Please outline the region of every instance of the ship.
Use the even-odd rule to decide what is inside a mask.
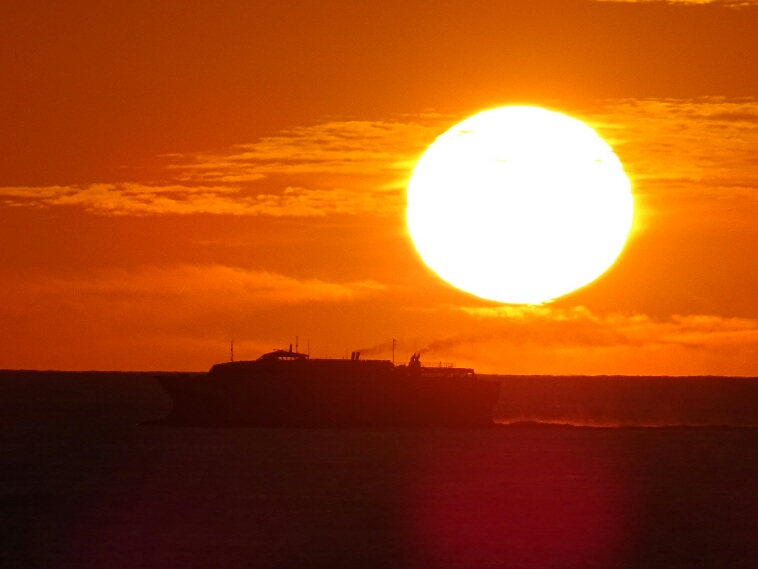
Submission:
[[[473,369],[456,367],[451,364],[423,365],[418,352],[412,355],[408,364],[397,365],[387,360],[362,359],[359,352],[352,352],[350,359],[320,359],[292,350],[288,350],[275,350],[250,361],[232,361],[214,365],[206,375],[166,374],[157,378],[174,403],[169,415],[156,423],[168,425],[210,427],[478,427],[494,425],[492,411],[500,396],[500,382],[477,379]]]

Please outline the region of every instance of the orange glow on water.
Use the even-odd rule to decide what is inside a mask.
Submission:
[[[485,453],[488,463],[476,462],[483,449],[458,449],[455,453],[429,454],[418,460],[422,473],[412,487],[410,496],[409,534],[419,557],[414,561],[418,567],[438,558],[476,565],[477,560],[497,560],[505,566],[528,566],[536,560],[548,567],[620,566],[625,556],[630,525],[634,515],[634,502],[623,473],[601,454],[595,454],[591,445],[584,447],[587,452],[561,453],[559,449],[534,442],[531,451],[526,449],[530,443],[520,443],[518,451],[511,455],[498,456]],[[541,435],[524,430],[524,438]]]

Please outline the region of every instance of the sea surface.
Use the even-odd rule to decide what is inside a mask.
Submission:
[[[20,372],[0,371],[0,568],[214,568],[388,567],[397,568],[757,568],[758,556],[758,378],[577,378],[502,376],[503,397],[495,412],[501,426],[485,429],[205,429],[139,425],[167,414],[171,403],[151,374]]]

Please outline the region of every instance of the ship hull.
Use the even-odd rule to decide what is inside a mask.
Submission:
[[[206,376],[163,376],[158,379],[173,401],[173,410],[161,423],[175,425],[245,427],[369,427],[392,426],[489,426],[493,425],[492,410],[500,395],[500,384],[468,377],[429,376],[399,372],[388,362],[328,362],[320,366],[312,359],[308,362],[246,362],[248,366],[214,369]]]

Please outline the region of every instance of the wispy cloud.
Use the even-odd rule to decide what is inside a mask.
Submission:
[[[0,207],[78,207],[97,215],[217,214],[258,216],[401,215],[405,202],[404,189],[416,160],[431,142],[461,117],[428,113],[378,121],[333,121],[294,129],[213,154],[170,155],[169,183],[132,183],[0,188]],[[602,101],[585,108],[556,108],[589,122],[613,146],[633,181],[633,191],[638,195],[660,194],[712,198],[758,198],[758,99],[699,98],[695,99],[627,99]]]
[[[226,323],[244,319],[259,311],[277,311],[286,307],[306,305],[312,306],[325,305],[331,307],[373,297],[385,290],[384,285],[372,280],[333,282],[315,278],[301,279],[280,274],[215,264],[201,265],[179,264],[171,266],[144,266],[132,270],[120,269],[101,270],[76,276],[33,279],[29,277],[9,276],[3,284],[4,302],[0,310],[6,319],[41,320],[48,321],[52,315],[68,314],[67,321],[59,324],[64,328],[86,322],[93,326],[111,322],[119,330],[153,331],[167,329],[179,334],[189,326],[198,331],[199,322]]]
[[[139,215],[159,213],[189,214],[194,213],[213,213],[234,214],[245,208],[244,200],[238,199],[239,190],[233,187],[221,186],[155,185],[132,183],[94,184],[78,186],[53,186],[37,187],[21,186],[0,188],[0,203],[8,207],[38,207],[71,206],[80,207],[91,213],[109,215]]]
[[[373,280],[355,280],[337,281],[319,278],[298,278],[282,274],[216,264],[177,264],[164,266],[143,266],[132,269],[105,269],[56,276],[21,273],[6,274],[1,285],[3,301],[0,305],[0,330],[12,340],[15,366],[38,367],[41,356],[65,368],[82,365],[110,369],[205,369],[211,363],[228,355],[228,341],[232,338],[243,341],[237,346],[244,357],[253,358],[275,346],[279,347],[304,328],[303,319],[315,313],[321,322],[328,321],[335,312],[356,310],[356,306],[373,300],[382,294],[386,286]],[[70,353],[78,354],[84,363],[75,363]]]
[[[14,187],[0,188],[0,204],[9,207],[22,207],[45,208],[60,206],[74,206],[96,215],[134,216],[172,214],[180,215],[203,214],[246,216],[254,215],[309,217],[337,214],[361,214],[384,215],[395,212],[400,205],[401,196],[367,192],[357,192],[339,188],[318,190],[287,186],[279,193],[259,193],[237,186],[204,186],[174,185],[162,186],[132,183],[96,184],[80,186]]]
[[[70,299],[79,297],[100,298],[114,302],[135,300],[142,303],[147,296],[153,301],[159,300],[168,301],[181,305],[204,307],[215,306],[233,306],[241,308],[261,305],[294,304],[309,302],[334,302],[351,301],[383,290],[385,286],[370,280],[340,283],[330,282],[318,279],[300,279],[264,271],[253,271],[242,268],[215,264],[203,265],[180,264],[173,266],[146,266],[133,270],[120,269],[99,271],[87,277],[50,279],[42,283],[26,287],[29,293],[57,294]]]
[[[0,188],[0,204],[9,207],[25,207],[46,208],[58,206],[77,206],[94,215],[163,215],[167,214],[186,215],[205,213],[219,215],[254,215],[312,217],[336,214],[362,214],[385,215],[395,212],[401,205],[401,196],[366,192],[356,192],[340,188],[328,190],[317,190],[288,186],[280,193],[257,193],[236,186],[197,186],[179,185],[163,186],[129,183],[125,184],[96,184],[81,186],[52,186],[38,187],[20,186]]]
[[[427,146],[452,119],[436,114],[429,113],[410,116],[399,116],[389,121],[335,121],[298,128],[214,154],[169,155],[171,183],[110,183],[62,186],[0,188],[0,207],[39,207],[74,206],[99,215],[209,214],[288,216],[307,217],[339,214],[386,215],[400,213],[404,204],[404,188],[416,160]]]
[[[582,306],[569,307],[545,306],[486,306],[449,304],[417,308],[423,314],[411,335],[386,335],[381,342],[364,344],[360,351],[367,357],[390,357],[392,346],[391,337],[396,338],[396,352],[398,359],[420,350],[424,362],[449,362],[472,367],[483,373],[620,374],[666,374],[689,375],[716,374],[755,375],[754,357],[758,350],[758,319],[747,317],[726,317],[710,314],[685,314],[655,317],[642,313],[594,311]]]
[[[424,362],[444,361],[472,367],[482,373],[609,374],[695,375],[712,374],[754,375],[754,358],[758,350],[758,319],[692,314],[654,318],[646,314],[614,313],[596,313],[584,307],[561,308],[554,306],[446,306],[430,311],[423,320],[433,323],[414,337],[397,337],[397,352],[403,354],[421,350]],[[390,345],[386,342],[369,350],[388,355]]]
[[[685,5],[704,5],[709,4],[735,8],[758,5],[758,0],[594,0],[597,2],[630,3],[664,4]]]
[[[652,193],[664,191],[670,194],[721,198],[740,197],[758,198],[758,161],[754,152],[758,145],[758,101],[754,99],[730,100],[717,97],[690,100],[672,99],[616,100],[589,111],[586,118],[614,148],[633,180],[636,193]]]
[[[545,306],[502,306],[498,307],[461,307],[464,313],[477,319],[497,323],[496,336],[520,343],[538,343],[542,345],[583,346],[644,346],[676,344],[681,346],[702,347],[730,344],[758,343],[758,320],[745,318],[730,318],[711,315],[673,315],[665,319],[655,319],[643,314],[619,314],[597,315],[584,307],[560,308]]]
[[[297,176],[315,174],[341,176],[349,175],[384,180],[383,189],[404,187],[409,171],[418,156],[431,141],[438,136],[440,123],[451,122],[451,117],[434,114],[399,117],[391,121],[333,121],[306,127],[295,128],[250,144],[238,145],[223,153],[175,156],[176,162],[171,167],[179,180],[209,182],[253,182],[269,176]]]

